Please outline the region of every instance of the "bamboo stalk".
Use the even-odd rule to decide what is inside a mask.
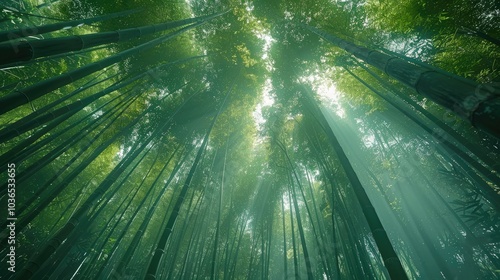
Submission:
[[[144,36],[193,23],[202,21],[212,16],[213,15],[205,16],[166,22],[159,24],[134,28],[130,28],[121,30],[82,35],[77,35],[65,37],[52,38],[37,40],[31,40],[16,42],[8,42],[0,44],[0,66],[15,63],[19,65],[37,58],[56,55],[96,47],[101,45],[126,41],[138,38]]]
[[[139,12],[141,10],[131,10],[109,14],[86,19],[75,20],[71,21],[66,21],[53,24],[44,25],[36,27],[29,28],[25,28],[9,30],[0,32],[0,42],[3,42],[11,40],[16,39],[47,33],[59,30],[64,29],[70,28],[101,21],[128,15]]]
[[[406,85],[414,89],[420,94],[436,102],[453,111],[463,118],[467,120],[474,126],[489,133],[500,139],[500,96],[500,90],[491,86],[479,84],[473,81],[467,82],[422,66],[413,64],[397,56],[393,56],[370,49],[356,45],[313,27],[306,25],[301,25],[326,40],[352,54],[358,58],[377,68]]]
[[[374,239],[391,279],[409,279],[402,265],[376,212],[356,173],[343,149],[329,125],[325,117],[311,96],[305,94],[305,104],[311,113],[317,120],[327,135],[332,147],[335,151],[344,170],[351,184],[357,199],[359,202],[363,213],[368,223]]]
[[[149,49],[164,42],[182,34],[183,33],[188,30],[196,27],[204,23],[208,20],[212,19],[223,14],[222,12],[217,14],[213,15],[203,21],[192,24],[172,33],[163,36],[112,56],[90,64],[80,68],[52,78],[40,82],[34,85],[16,91],[0,98],[0,115],[10,111],[22,105],[37,99],[52,91],[62,87],[104,68],[119,62],[130,56],[136,55],[142,51]]]

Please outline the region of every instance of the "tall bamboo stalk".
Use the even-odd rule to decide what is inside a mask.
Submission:
[[[393,279],[408,279],[408,278],[383,226],[371,202],[358,177],[348,158],[334,133],[328,123],[325,117],[314,100],[306,92],[304,100],[306,107],[309,111],[316,119],[327,135],[332,147],[335,151],[344,170],[351,184],[357,199],[359,202],[363,213],[367,221],[382,258],[392,280]]]
[[[156,279],[156,276],[161,258],[164,254],[165,247],[173,230],[176,221],[181,207],[185,199],[185,197],[193,179],[195,172],[207,146],[210,134],[214,126],[228,96],[231,90],[229,90],[225,98],[205,135],[201,146],[198,151],[196,156],[180,192],[177,198],[170,216],[165,226],[162,231],[161,236],[156,246],[153,257],[149,263],[145,278],[143,279]]]
[[[307,29],[333,44],[341,48],[373,66],[381,70],[406,85],[416,90],[419,94],[423,95],[451,110],[463,118],[467,120],[474,126],[500,138],[500,94],[500,89],[493,87],[479,84],[473,81],[467,82],[422,66],[413,64],[397,56],[393,56],[360,46],[334,36],[316,28],[306,25],[302,25]]]
[[[0,42],[33,36],[37,35],[51,32],[59,30],[66,29],[83,25],[111,19],[119,17],[125,16],[139,12],[141,10],[131,10],[109,14],[86,19],[75,20],[71,21],[66,21],[53,24],[42,25],[37,27],[16,29],[4,31],[0,32]],[[13,42],[13,48],[15,45]]]
[[[413,100],[408,96],[400,92],[393,86],[363,64],[355,60],[356,64],[361,67],[377,80],[380,84],[391,92],[395,94],[406,102],[410,105],[416,110],[422,114],[430,120],[455,140],[465,147],[470,151],[477,157],[482,161],[488,165],[498,173],[500,173],[500,163],[492,159],[477,145],[471,142],[454,130],[444,122],[440,120]]]
[[[493,183],[498,186],[500,186],[500,178],[489,169],[485,167],[466,153],[461,150],[456,146],[452,143],[446,139],[441,139],[443,146],[454,154],[460,157],[485,177]],[[432,134],[432,129],[428,126],[419,118],[412,112],[408,110],[405,110],[395,102],[374,88],[366,82],[356,75],[346,67],[344,67],[345,70],[361,83],[390,104],[396,109],[412,120],[428,133]],[[497,203],[493,203],[498,207],[500,207],[500,196],[491,187],[486,184],[481,184],[482,188],[481,189],[484,193],[486,197]]]
[[[0,98],[0,114],[3,114],[12,110],[22,105],[30,102],[43,96],[48,93],[71,83],[93,73],[123,60],[130,56],[136,55],[143,51],[151,48],[173,38],[182,34],[188,30],[196,27],[210,20],[223,14],[224,13],[219,13],[210,16],[204,20],[185,27],[177,31],[163,36],[130,49],[88,65],[61,75],[48,79],[31,86],[16,91]]]
[[[193,23],[200,22],[214,15],[204,16],[174,21],[153,25],[99,33],[52,38],[37,40],[29,40],[12,43],[8,42],[0,44],[0,66],[20,62],[26,62],[37,58],[84,50],[84,49],[112,43],[122,42],[138,38],[144,36]]]

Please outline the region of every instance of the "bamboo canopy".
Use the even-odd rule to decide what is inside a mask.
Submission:
[[[497,38],[500,19],[482,18],[494,12],[495,0],[485,0],[484,6],[462,1],[458,10],[455,3],[409,0],[397,6],[371,1],[364,3],[323,0],[287,1],[175,1],[153,0],[116,1],[110,0],[64,1],[40,10],[29,0],[9,0],[0,23],[4,29],[32,31],[53,19],[62,22],[63,29],[0,43],[8,53],[0,54],[11,59],[13,45],[24,48],[11,62],[0,67],[0,199],[7,210],[0,232],[2,262],[9,264],[1,279],[233,279],[237,280],[302,279],[384,279],[500,279],[500,139],[469,125],[484,126],[484,114],[491,114],[500,89],[500,65],[494,61],[500,56],[500,48],[476,35],[462,34],[456,29],[466,25]],[[73,19],[107,15],[134,9],[145,12],[66,30]],[[477,83],[491,80],[491,87]]]

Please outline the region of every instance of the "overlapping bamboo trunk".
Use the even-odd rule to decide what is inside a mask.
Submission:
[[[404,270],[398,256],[395,251],[383,226],[371,202],[358,177],[336,136],[330,127],[325,117],[314,100],[306,93],[304,98],[305,106],[309,112],[315,117],[327,135],[332,147],[335,151],[344,170],[351,184],[357,199],[359,202],[363,213],[368,223],[374,239],[391,279],[409,279]]]
[[[72,71],[63,74],[40,82],[31,86],[21,89],[0,98],[0,114],[3,114],[12,110],[22,105],[30,102],[43,96],[48,93],[89,75],[104,68],[119,62],[131,56],[138,54],[142,51],[152,48],[183,33],[188,30],[196,27],[208,21],[225,13],[213,14],[203,20],[187,26],[172,33],[163,36],[122,52]]]
[[[397,80],[414,89],[420,94],[436,102],[453,111],[458,115],[467,120],[474,126],[491,134],[500,139],[500,90],[494,87],[477,83],[473,81],[467,82],[433,70],[423,66],[414,64],[404,59],[359,46],[344,40],[313,27],[306,25],[302,25],[307,29],[333,44],[343,49],[369,64],[383,71]]]
[[[31,40],[15,42],[7,42],[0,44],[0,66],[12,63],[25,62],[38,58],[76,51],[80,51],[85,49],[107,44],[121,42],[130,40],[155,33],[197,22],[202,21],[212,16],[203,16],[199,17],[167,22],[159,24],[113,31],[82,35],[78,35],[38,40]]]
[[[131,10],[129,11],[119,12],[95,17],[86,19],[75,20],[62,22],[51,24],[43,25],[35,27],[9,30],[0,32],[0,42],[1,42],[43,34],[56,31],[58,30],[62,30],[80,26],[83,25],[107,20],[136,13],[139,11],[137,10]]]

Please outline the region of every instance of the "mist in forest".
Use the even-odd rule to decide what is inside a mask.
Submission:
[[[500,71],[500,8],[495,0],[434,2],[421,0],[385,1],[358,1],[304,0],[300,1],[224,0],[207,1],[125,0],[4,0],[0,6],[0,185],[2,279],[429,279],[500,279]]]

